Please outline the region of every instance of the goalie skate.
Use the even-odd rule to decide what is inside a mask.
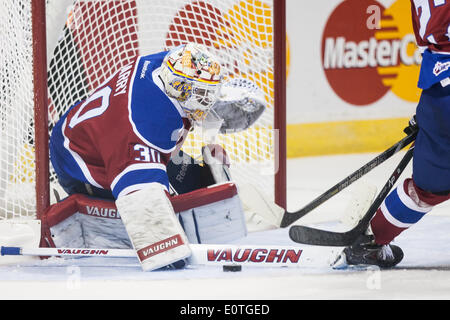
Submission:
[[[379,245],[375,243],[372,235],[363,234],[350,246],[345,248],[332,265],[334,269],[344,269],[351,266],[377,266],[381,268],[391,268],[398,264],[403,258],[403,252],[400,247],[393,245]]]

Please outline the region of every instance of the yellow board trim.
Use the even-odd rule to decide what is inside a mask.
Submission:
[[[343,121],[317,123],[291,124],[287,125],[287,158],[293,158],[298,157],[356,153],[379,152],[383,151],[404,137],[403,129],[408,125],[409,118],[394,118],[390,119],[370,120]]]

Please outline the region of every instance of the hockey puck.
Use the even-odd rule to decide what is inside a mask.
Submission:
[[[242,270],[242,266],[240,265],[223,265],[223,271],[226,272],[237,272]]]

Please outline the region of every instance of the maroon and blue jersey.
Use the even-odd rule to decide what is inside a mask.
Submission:
[[[137,57],[133,62],[121,68],[109,79],[95,90],[87,99],[76,104],[69,109],[53,128],[50,144],[51,162],[57,174],[105,190],[110,190],[115,198],[128,193],[144,188],[147,184],[157,182],[169,189],[169,184],[166,168],[172,153],[181,146],[182,140],[190,125],[177,101],[168,97],[164,92],[163,84],[157,72],[167,52],[162,52],[157,54]]]
[[[423,89],[427,89],[436,83],[444,80],[450,77],[450,0],[411,0],[412,16],[413,27],[415,34],[417,44],[423,51],[423,57],[418,86]]]

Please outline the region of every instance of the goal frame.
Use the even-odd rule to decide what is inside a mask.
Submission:
[[[276,145],[276,165],[277,171],[275,175],[275,202],[284,209],[287,209],[287,193],[286,189],[287,179],[287,173],[286,168],[287,164],[286,127],[286,50],[286,0],[274,0],[274,23],[274,35],[273,39],[274,43],[274,107],[276,111],[274,114],[274,125],[279,134],[278,141]]]
[[[35,161],[36,205],[36,218],[40,219],[46,209],[50,206],[49,155],[48,97],[47,76],[47,51],[46,28],[46,0],[31,0],[32,21],[33,53],[33,85],[34,91],[35,145]]]
[[[33,48],[33,72],[34,94],[35,138],[35,157],[36,209],[36,218],[40,219],[50,204],[49,135],[47,69],[46,6],[46,0],[32,0],[32,26]],[[275,182],[274,197],[277,204],[285,209],[287,205],[286,178],[286,90],[286,7],[285,0],[273,0],[273,22],[274,70],[274,107],[276,111],[274,115],[274,129],[278,135],[275,145],[275,164],[276,172],[274,176]]]

